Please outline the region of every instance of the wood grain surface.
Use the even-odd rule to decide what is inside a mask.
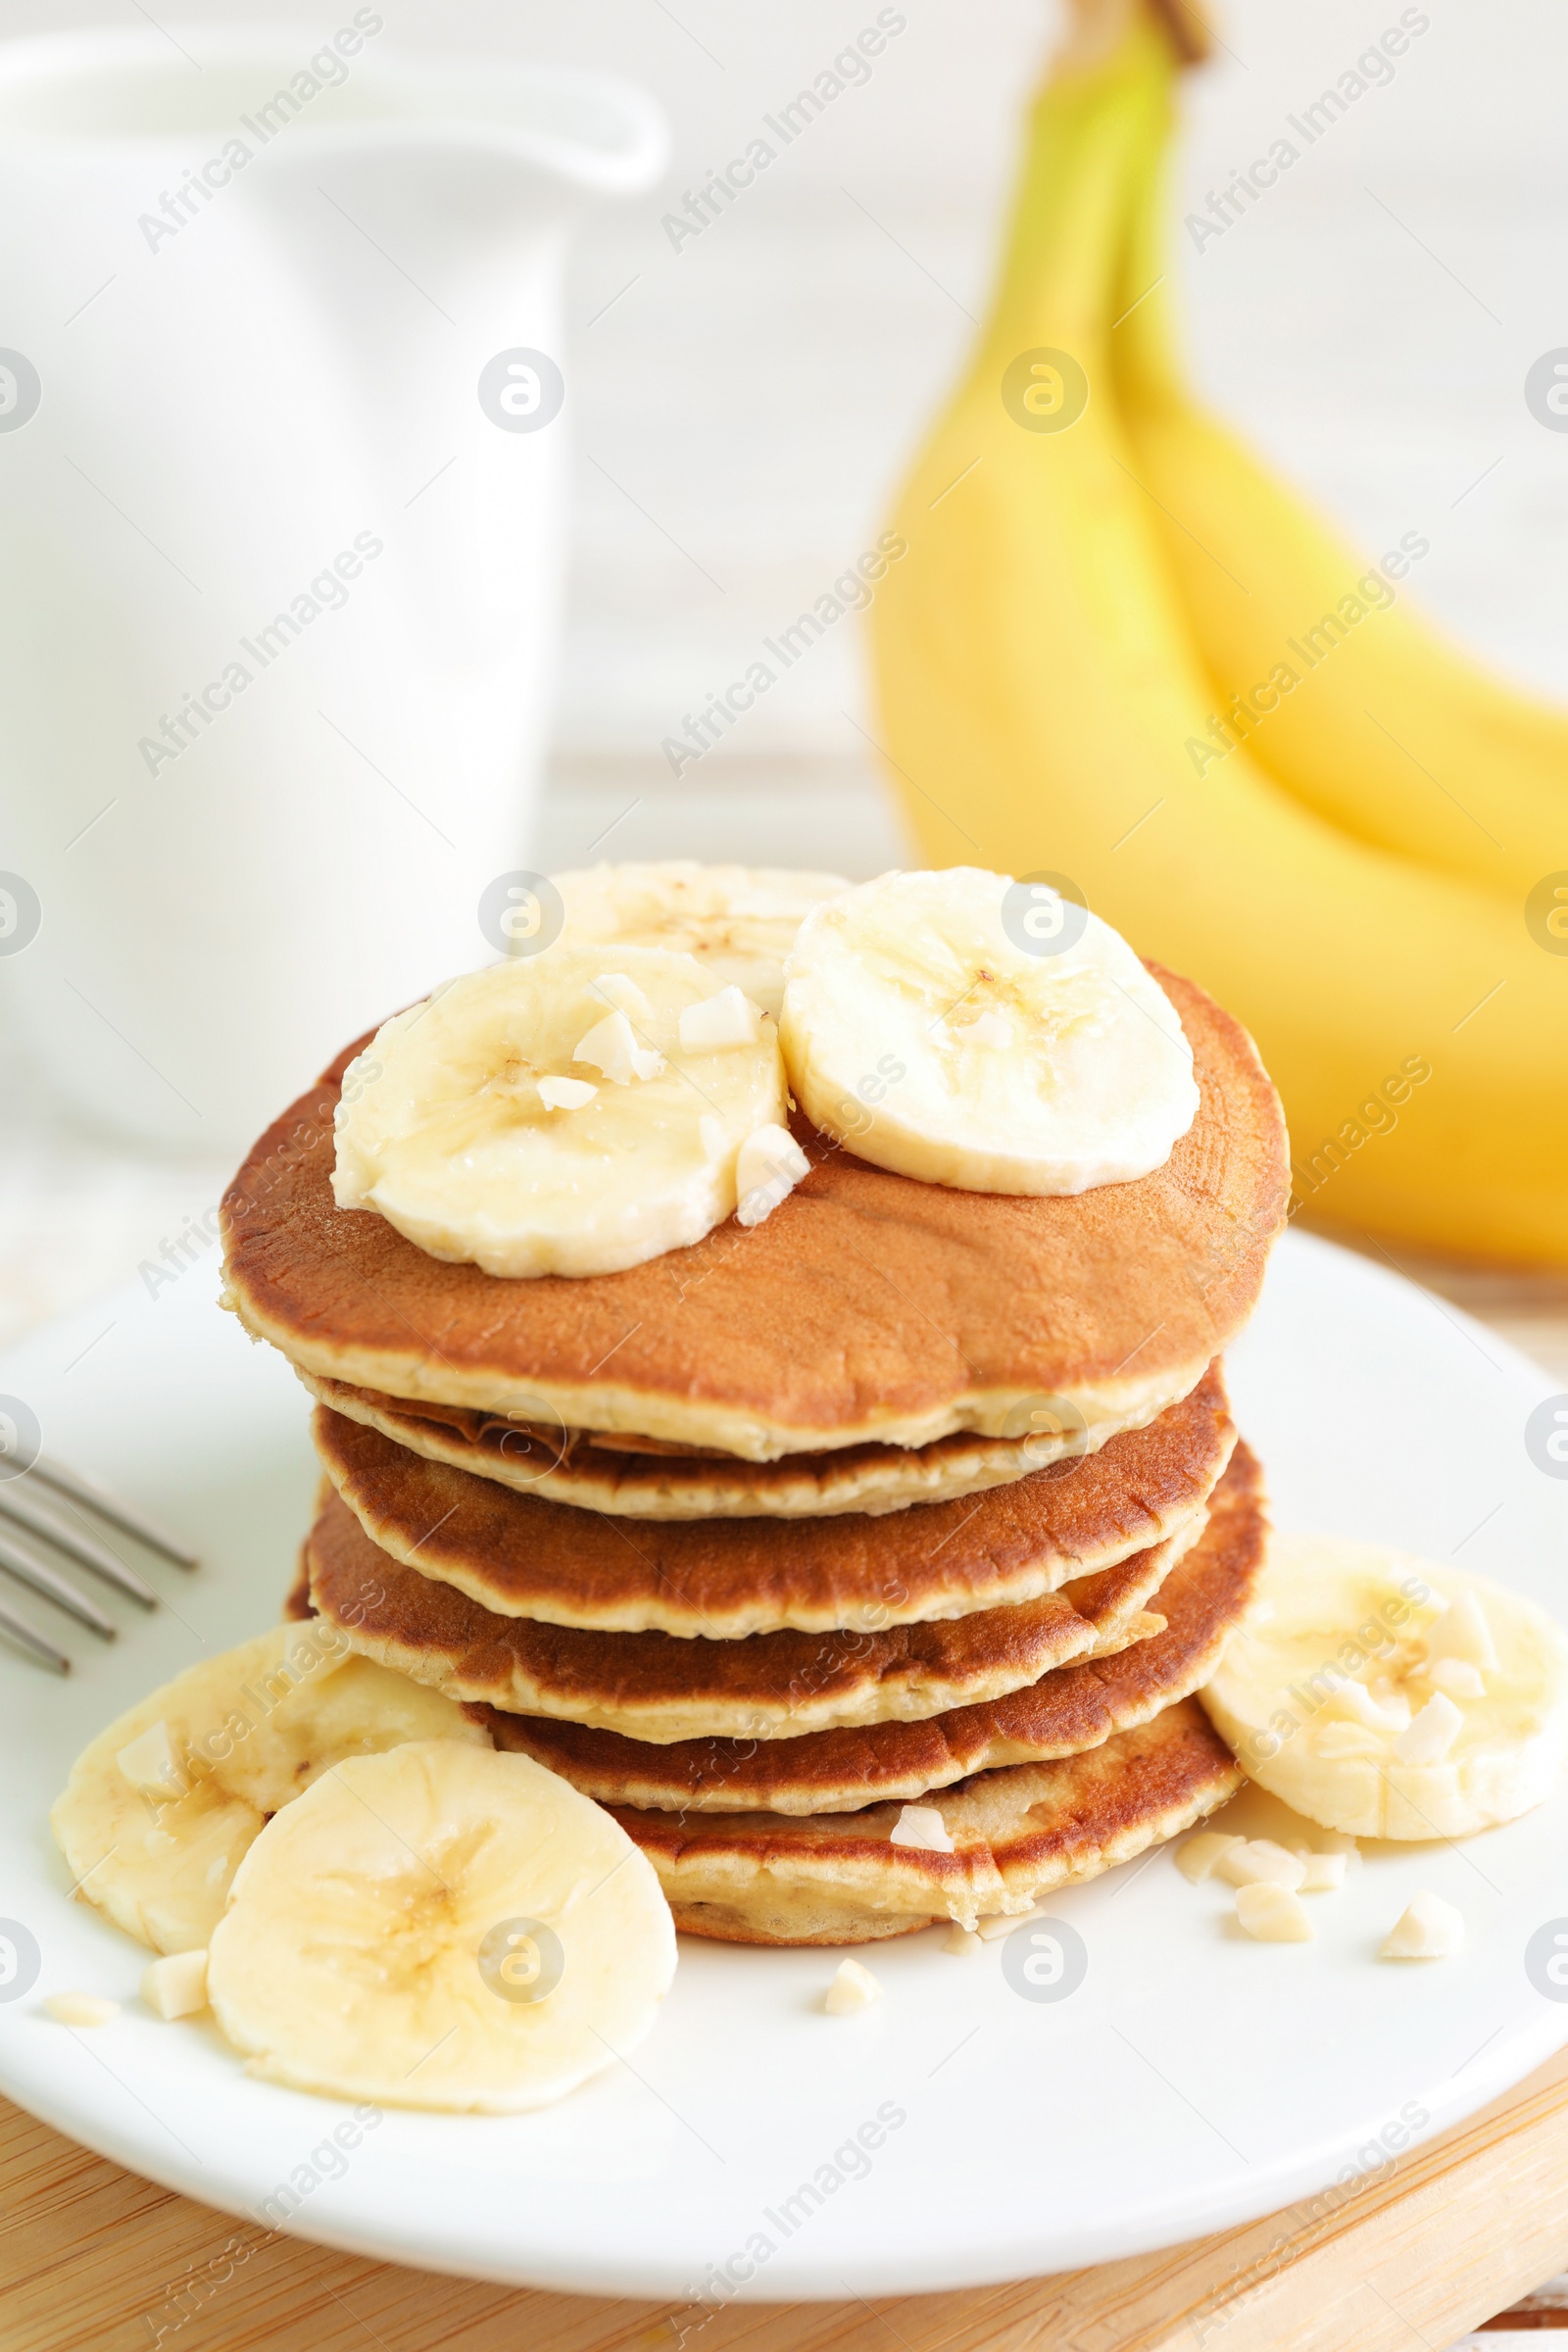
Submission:
[[[702,2306],[602,2301],[503,2288],[396,2268],[261,2231],[137,2179],[0,2101],[0,2180],[5,2185],[0,2237],[0,2342],[7,2352],[120,2352],[165,2344],[185,2352],[349,2352],[369,2342],[394,2352],[527,2347],[527,2352],[1436,2352],[1568,2261],[1568,2052],[1461,2129],[1409,2155],[1314,2219],[1302,2207],[1159,2254],[979,2292],[817,2305]]]

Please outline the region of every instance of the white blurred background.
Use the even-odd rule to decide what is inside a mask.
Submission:
[[[674,250],[662,220],[878,16],[873,0],[382,0],[385,48],[570,63],[629,75],[661,100],[674,132],[665,186],[592,216],[572,261],[566,365],[575,404],[576,511],[554,744],[531,861],[548,869],[596,856],[694,855],[877,870],[903,855],[897,823],[877,785],[858,623],[843,621],[696,766],[674,779],[660,744],[874,540],[900,467],[963,357],[986,298],[1026,99],[1058,26],[1051,0],[899,0],[906,28],[720,219]],[[1392,83],[1369,90],[1245,220],[1199,251],[1177,234],[1194,367],[1206,393],[1363,541],[1380,547],[1416,528],[1432,540],[1419,593],[1457,633],[1502,667],[1568,698],[1568,436],[1544,431],[1525,409],[1523,375],[1541,351],[1568,342],[1561,89],[1568,84],[1568,18],[1545,0],[1520,0],[1504,14],[1434,0]],[[0,1338],[130,1275],[216,1202],[225,1166],[140,1157],[67,1117],[0,1030]],[[1223,48],[1190,85],[1180,211],[1200,206],[1401,14],[1394,0],[1324,0],[1310,12],[1264,0],[1222,0]],[[178,20],[126,1],[30,0],[0,10],[4,34],[159,22],[200,67],[202,28],[244,23],[256,10],[187,4]],[[343,6],[298,22],[309,45],[353,13]],[[410,338],[446,331],[411,292]]]

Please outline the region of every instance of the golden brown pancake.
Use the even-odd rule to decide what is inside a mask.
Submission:
[[[526,1753],[601,1802],[681,1812],[760,1810],[784,1816],[819,1816],[887,1801],[913,1801],[978,1773],[1078,1754],[1145,1722],[1198,1690],[1214,1672],[1229,1635],[1244,1613],[1261,1564],[1265,1528],[1258,1465],[1241,1445],[1210,1505],[1206,1527],[1159,1588],[1163,1632],[1105,1657],[1064,1666],[1000,1698],[913,1721],[895,1721],[786,1738],[711,1739],[657,1744],[566,1721],[469,1707],[499,1746]]]
[[[273,1342],[301,1369],[399,1397],[467,1405],[542,1426],[629,1430],[760,1461],[871,1442],[920,1447],[956,1430],[1020,1436],[1046,1399],[1080,1417],[1091,1438],[1138,1425],[1187,1393],[1250,1316],[1287,1201],[1288,1172],[1280,1104],[1245,1031],[1191,982],[1159,971],[1193,1048],[1200,1109],[1163,1167],[1141,1179],[1053,1199],[990,1196],[915,1182],[862,1162],[801,1126],[812,1170],[767,1219],[749,1231],[730,1220],[696,1245],[613,1275],[508,1280],[427,1255],[372,1211],[340,1211],[332,1201],[333,1111],[351,1049],[253,1148],[222,1203],[227,1300],[255,1336]]]
[[[425,1456],[538,1495],[617,1516],[652,1519],[713,1516],[831,1516],[849,1512],[879,1513],[984,1491],[1088,1447],[1070,1415],[1059,1435],[1046,1428],[1019,1439],[987,1438],[963,1431],[916,1447],[869,1444],[754,1463],[630,1433],[542,1428],[473,1408],[399,1398],[301,1370],[298,1377],[318,1400]]]
[[[728,1641],[578,1631],[490,1612],[456,1589],[399,1564],[372,1543],[335,1494],[321,1510],[304,1547],[312,1603],[363,1654],[457,1698],[623,1734],[630,1742],[775,1739],[846,1724],[912,1721],[1020,1689],[1078,1657],[1106,1655],[1164,1630],[1165,1620],[1145,1606],[1199,1529],[1197,1521],[1170,1541],[1031,1602],[881,1633],[774,1633]]]
[[[600,1632],[646,1632],[727,1640],[783,1630],[870,1632],[1030,1600],[1175,1536],[1200,1511],[1228,1460],[1234,1436],[1217,1364],[1193,1394],[1144,1430],[1121,1434],[1097,1452],[973,1496],[881,1516],[638,1522],[607,1517],[518,1492],[413,1454],[380,1433],[318,1406],[312,1432],[324,1470],[374,1544],[425,1576],[454,1585],[489,1610]]]
[[[803,1819],[757,1813],[687,1817],[613,1806],[613,1816],[652,1860],[680,1930],[716,1939],[760,1944],[844,1944],[883,1939],[951,1919],[971,1927],[982,1915],[1026,1912],[1044,1893],[1097,1876],[1182,1832],[1228,1801],[1245,1776],[1196,1701],[1189,1699],[1086,1752],[1064,1760],[989,1772],[929,1797],[956,1849],[951,1854],[890,1844],[900,1805]]]

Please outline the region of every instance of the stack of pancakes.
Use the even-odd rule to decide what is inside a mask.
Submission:
[[[767,1219],[612,1276],[509,1281],[428,1256],[375,1214],[334,1207],[332,1115],[348,1054],[257,1144],[224,1201],[227,1299],[254,1335],[281,1348],[312,1391],[324,1497],[303,1552],[308,1600],[362,1652],[467,1702],[500,1746],[525,1751],[609,1807],[653,1861],[683,1930],[758,1943],[851,1943],[1029,1907],[1050,1888],[1094,1875],[1202,1818],[1239,1785],[1238,1767],[1193,1699],[1247,1603],[1265,1537],[1260,1473],[1230,1421],[1219,1357],[1250,1315],[1286,1203],[1287,1168],[1279,1105],[1246,1034],[1194,986],[1161,972],[1193,1047],[1202,1107],[1163,1168],[1136,1182],[1048,1200],[962,1193],[886,1173],[798,1124],[812,1171]]]

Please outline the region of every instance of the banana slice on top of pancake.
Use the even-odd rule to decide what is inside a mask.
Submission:
[[[763,1214],[807,1166],[785,1124],[788,1101],[775,1025],[741,990],[684,953],[631,945],[574,947],[563,940],[548,952],[461,977],[386,1024],[345,1073],[336,1119],[335,1200],[340,1208],[372,1209],[430,1255],[507,1277],[614,1273],[700,1240],[736,1209],[741,1186]]]
[[[268,1820],[343,1759],[437,1738],[488,1748],[489,1741],[453,1700],[352,1652],[343,1635],[319,1619],[286,1624],[197,1664],[133,1706],[95,1738],[76,1760],[50,1822],[81,1896],[132,1936],[164,1953],[198,1949],[208,1941],[239,1866]]]
[[[667,860],[605,863],[553,876],[564,906],[564,938],[567,944],[625,943],[691,954],[710,975],[712,989],[735,985],[762,1009],[777,1017],[783,993],[783,962],[802,921],[814,906],[849,889],[848,881],[829,873]]]
[[[1174,1004],[1123,939],[1104,922],[1050,886],[967,867],[889,874],[823,904],[804,920],[788,958],[780,1034],[792,1087],[812,1122],[865,1160],[910,1178],[975,1192],[1065,1196],[1142,1177],[1162,1166],[1200,1108],[1191,1049]]]
[[[1372,1544],[1321,1537],[1275,1537],[1252,1602],[1200,1701],[1250,1777],[1313,1822],[1353,1836],[1413,1839],[1459,1837],[1512,1819],[1549,1793],[1568,1750],[1568,1642],[1542,1609],[1488,1579]]]

